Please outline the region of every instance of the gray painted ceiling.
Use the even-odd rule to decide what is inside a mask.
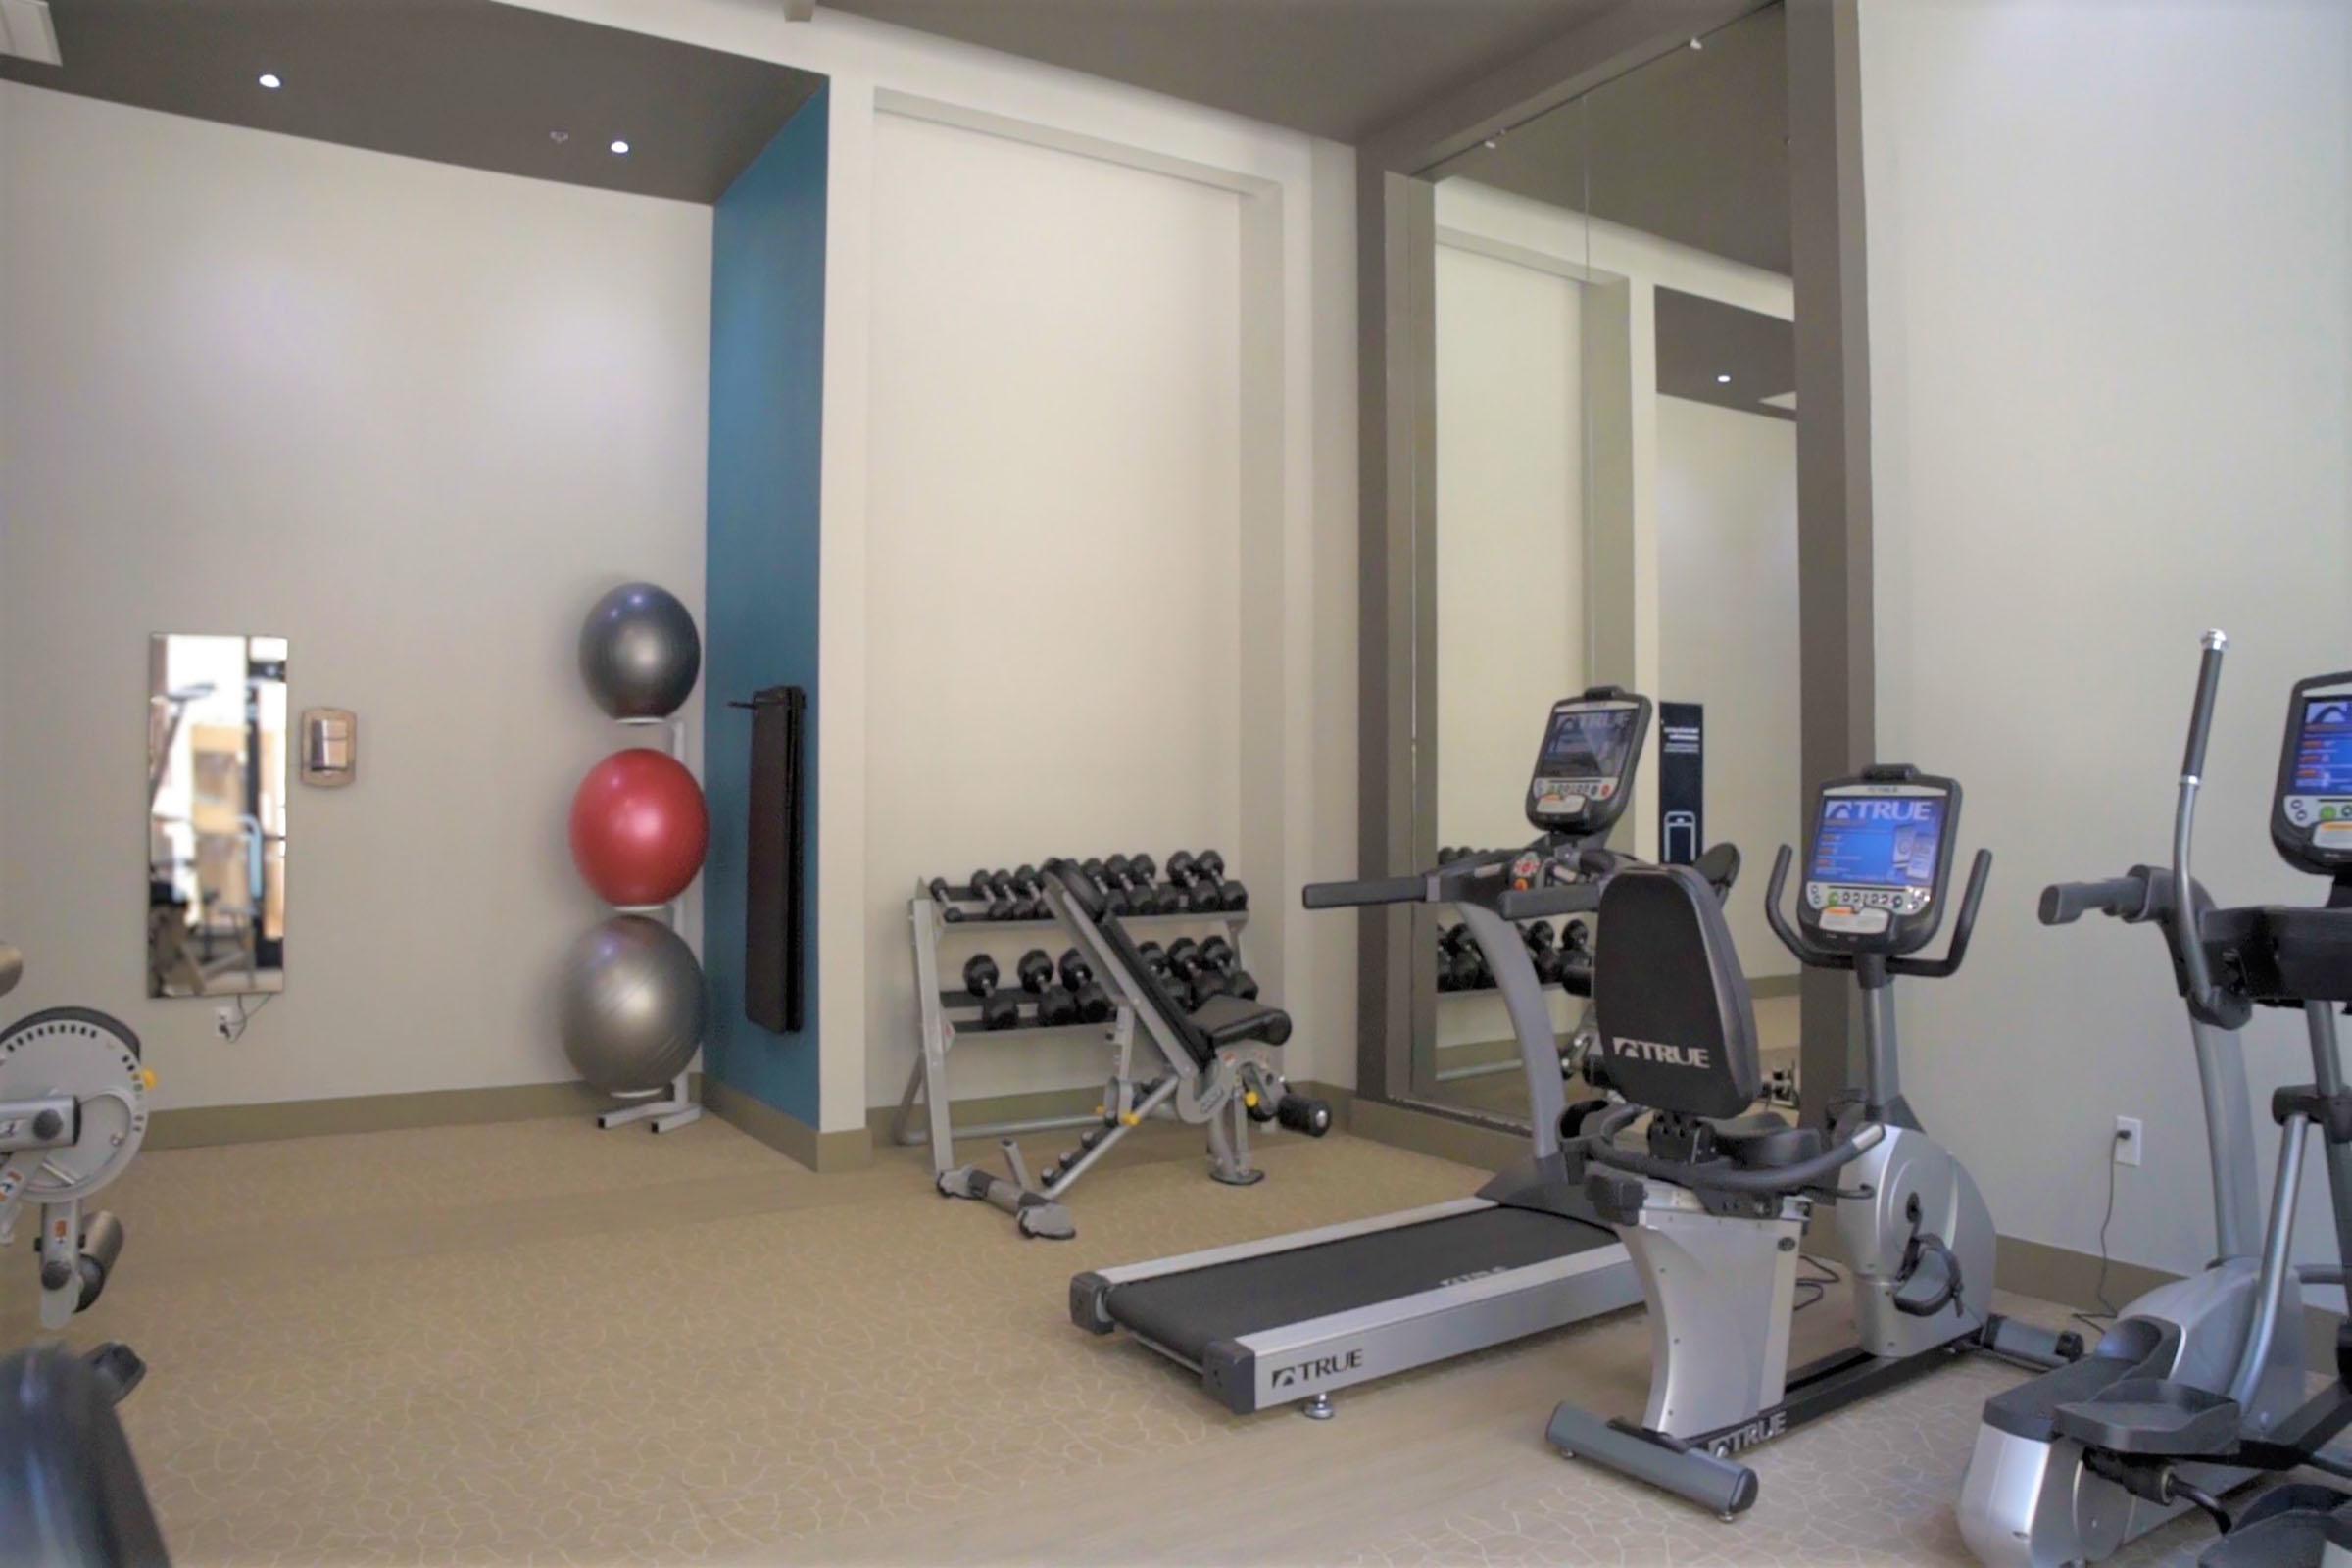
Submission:
[[[1794,418],[1794,412],[1768,404],[1764,400],[1792,393],[1795,388],[1793,324],[1788,320],[1660,286],[1655,292],[1656,390],[1660,393],[1779,418]]]
[[[1707,35],[1703,48],[1678,50],[1509,131],[1491,148],[1475,147],[1431,172],[1441,177],[1466,177],[1786,275],[1791,273],[1785,14],[1775,5]]]
[[[1527,50],[1629,0],[819,0],[820,9],[853,13],[1053,64],[1349,143],[1432,97],[1482,77]]]
[[[640,194],[711,203],[824,80],[818,75],[768,63],[484,0],[51,0],[63,67],[0,57],[0,78],[183,115],[447,163]],[[283,78],[276,92],[257,84],[264,71]],[[609,151],[615,137],[630,142],[625,158]]]

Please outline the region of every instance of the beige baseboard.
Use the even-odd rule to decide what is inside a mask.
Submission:
[[[824,1133],[805,1122],[716,1079],[704,1081],[701,1098],[707,1109],[757,1141],[817,1173],[828,1174],[861,1168],[870,1163],[874,1145],[866,1132],[858,1128]]]
[[[145,1149],[178,1149],[353,1133],[594,1114],[616,1103],[611,1097],[583,1083],[575,1081],[445,1091],[434,1091],[158,1110],[150,1114]]]
[[[1749,977],[1749,987],[1751,998],[1762,999],[1798,996],[1802,992],[1802,975],[1787,975]]]

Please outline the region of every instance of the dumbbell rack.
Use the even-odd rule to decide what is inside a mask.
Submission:
[[[946,885],[950,900],[945,906],[931,895],[929,880],[921,880],[909,907],[920,1025],[919,1050],[890,1127],[893,1145],[912,1148],[928,1141],[935,1177],[957,1168],[953,1146],[957,1139],[997,1138],[1102,1124],[1102,1114],[1095,1112],[961,1125],[954,1121],[947,1058],[969,1024],[969,1038],[998,1042],[1095,1033],[1116,1049],[1118,1076],[1127,1078],[1137,1023],[1132,1008],[1122,1004],[1108,1020],[1051,1025],[1028,1021],[1007,1029],[980,1029],[981,1000],[962,988],[942,987],[939,952],[942,937],[993,931],[1058,933],[1066,944],[1078,941],[1054,919],[989,919],[990,896],[967,886]],[[1237,950],[1249,916],[1247,909],[1120,915],[1121,924],[1131,929],[1191,926],[1217,928]],[[1027,997],[1006,972],[1004,993],[1023,1001],[1025,1016],[1035,1017]],[[926,1126],[916,1127],[917,1105],[926,1112]],[[950,906],[958,912],[955,922],[945,918]]]
[[[654,1134],[671,1132],[701,1119],[704,1108],[691,1098],[691,1060],[665,1088],[613,1094],[613,1098],[625,1102],[597,1113],[595,1120],[601,1130],[651,1120]],[[626,730],[661,728],[664,753],[685,765],[685,719],[675,716],[623,718],[614,721]],[[638,914],[662,919],[672,931],[684,938],[685,895],[661,905],[614,906],[615,913]]]

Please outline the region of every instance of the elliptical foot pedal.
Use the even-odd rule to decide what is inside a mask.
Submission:
[[[2243,1412],[2235,1399],[2183,1383],[2161,1379],[2124,1379],[2094,1398],[2059,1406],[2053,1413],[2054,1430],[2088,1446],[2120,1454],[2183,1457],[2224,1453],[2239,1441]]]
[[[90,1350],[84,1358],[95,1376],[110,1404],[120,1404],[143,1380],[147,1369],[143,1359],[127,1346],[118,1342],[107,1342]]]

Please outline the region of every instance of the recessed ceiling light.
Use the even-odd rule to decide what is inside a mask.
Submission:
[[[1726,385],[1730,384],[1733,378],[1730,373],[1719,373],[1716,377],[1717,383]]]
[[[269,90],[278,90],[283,84],[281,77],[273,73],[264,73],[258,78],[259,86]]]
[[[611,152],[615,155],[627,155],[630,150],[630,144],[624,139],[615,139],[610,145]]]
[[[549,136],[552,142],[558,145],[562,145],[567,142],[569,137],[568,131],[561,129],[550,130]]]

